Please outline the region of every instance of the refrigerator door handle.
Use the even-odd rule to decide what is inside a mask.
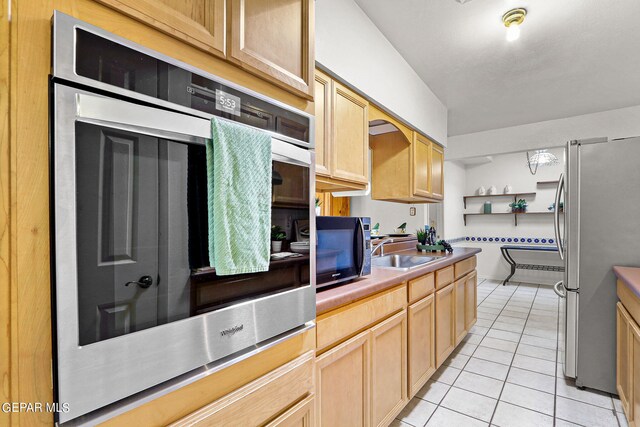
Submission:
[[[560,287],[564,288],[563,283],[563,281],[560,281],[556,283],[553,288],[555,293],[561,298],[565,298],[566,297],[566,293],[560,291]]]
[[[564,186],[564,174],[561,174],[559,179],[555,197],[554,214],[554,228],[556,243],[558,250],[560,258],[564,261],[564,248],[561,240],[560,231],[560,204],[561,194],[563,190]]]

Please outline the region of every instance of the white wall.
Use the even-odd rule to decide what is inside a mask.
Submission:
[[[442,145],[447,146],[447,109],[353,0],[316,0],[316,58],[319,63],[360,91]]]
[[[514,192],[536,192],[535,197],[526,197],[529,212],[548,212],[548,206],[554,201],[555,185],[537,185],[537,181],[550,181],[557,180],[563,168],[563,148],[549,150],[559,158],[560,163],[554,166],[540,167],[535,175],[531,175],[526,164],[526,156],[524,152],[496,155],[491,163],[463,167],[455,162],[445,161],[445,170],[447,185],[445,195],[445,234],[448,239],[463,237],[488,239],[480,242],[469,240],[456,243],[459,246],[478,247],[484,250],[478,256],[478,273],[480,277],[503,280],[509,273],[509,268],[500,251],[500,245],[526,243],[502,242],[501,238],[531,238],[535,244],[535,239],[554,239],[553,215],[519,215],[517,227],[513,216],[479,216],[467,217],[467,226],[461,225],[463,212],[473,213],[482,212],[484,202],[488,200],[492,202],[492,212],[510,212],[509,204],[514,199],[497,197],[489,199],[481,198],[468,200],[466,210],[463,209],[463,195],[475,195],[479,186],[483,186],[488,190],[493,184],[501,194],[505,186],[510,183]],[[512,280],[526,282],[552,284],[561,279],[561,273],[518,270]],[[512,252],[517,262],[563,265],[556,253]],[[493,239],[498,238],[498,242],[489,242],[489,238]]]
[[[445,178],[443,207],[444,211],[444,239],[449,240],[467,236],[467,231],[464,227],[463,218],[462,214],[464,210],[461,202],[466,188],[466,170],[463,164],[453,161],[445,161],[444,166],[444,174]]]
[[[572,117],[474,133],[449,137],[446,158],[450,160],[519,151],[528,149],[543,148],[564,145],[568,140],[601,137],[620,138],[640,135],[640,106],[619,109]]]
[[[353,216],[367,216],[371,217],[372,227],[376,222],[380,223],[380,234],[394,233],[397,226],[405,222],[407,223],[406,233],[414,233],[418,228],[423,229],[427,222],[425,205],[419,204],[412,205],[406,204],[372,200],[370,195],[361,197],[351,197],[350,214]],[[416,207],[416,216],[410,216],[410,207]]]

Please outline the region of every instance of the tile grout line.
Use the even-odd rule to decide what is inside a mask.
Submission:
[[[504,381],[499,395],[491,417],[489,423],[491,425],[495,416],[500,399],[504,391],[505,386],[513,364],[513,360],[515,359],[515,352],[507,371],[507,374]],[[539,285],[538,285],[534,294],[532,305],[533,306],[539,290]],[[525,322],[525,326],[523,328],[523,332],[528,321],[531,312],[531,308],[530,308]],[[516,351],[521,342],[523,333],[521,333],[520,338],[517,344]],[[555,426],[555,420],[554,423]],[[514,293],[515,295],[515,290]]]

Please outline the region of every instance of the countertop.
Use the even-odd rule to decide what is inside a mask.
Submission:
[[[317,315],[321,314],[392,287],[406,281],[445,267],[481,252],[480,248],[473,248],[455,247],[453,253],[443,256],[439,259],[428,264],[408,271],[398,271],[373,267],[371,275],[356,280],[350,283],[320,291],[316,295],[316,311]],[[412,249],[393,253],[393,254],[424,256],[430,255]]]
[[[640,268],[636,267],[630,267],[614,266],[613,269],[616,275],[636,296],[640,298]]]

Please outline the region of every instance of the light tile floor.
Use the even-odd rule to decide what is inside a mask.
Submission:
[[[484,280],[478,284],[478,321],[469,334],[442,366],[404,409],[391,426],[438,426],[457,427],[476,426],[523,427],[553,426],[560,427],[579,426],[628,427],[618,397],[592,390],[581,390],[563,376],[560,353],[558,348],[559,299],[549,286],[512,283],[503,287],[498,281]]]

